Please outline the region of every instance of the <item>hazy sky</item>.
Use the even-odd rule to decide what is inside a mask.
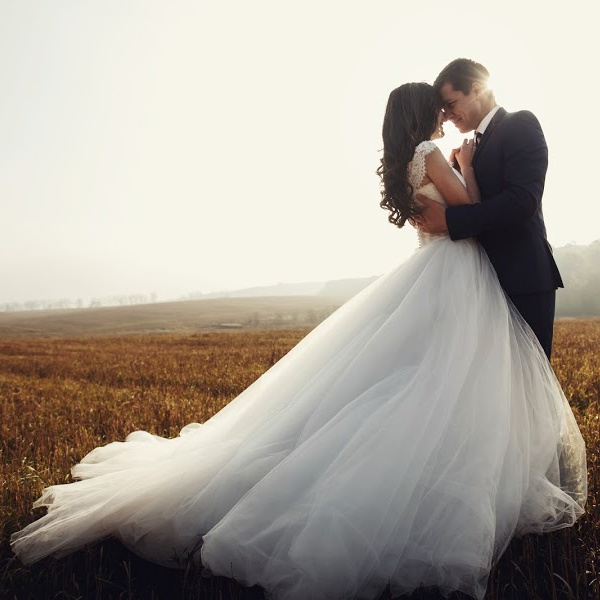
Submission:
[[[551,153],[543,207],[551,244],[588,243],[600,237],[598,135],[597,21],[590,2],[568,2],[560,13],[545,2],[481,2],[473,3],[328,0],[215,1],[195,0],[0,0],[0,302],[155,292],[161,300],[186,294],[285,282],[367,276],[385,272],[411,253],[417,242],[412,228],[394,229],[381,207],[376,169],[380,155],[382,117],[390,90],[407,81],[432,81],[444,65],[461,55],[483,62],[491,72],[498,102],[509,110],[531,109],[541,121]],[[462,138],[450,123],[442,147],[445,153]]]

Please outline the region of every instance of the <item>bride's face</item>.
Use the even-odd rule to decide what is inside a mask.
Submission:
[[[439,139],[445,136],[445,132],[444,134],[443,124],[446,119],[444,112],[440,109],[438,116],[437,126],[434,132],[431,137],[432,140]]]

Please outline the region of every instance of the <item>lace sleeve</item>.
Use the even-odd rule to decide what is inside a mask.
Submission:
[[[425,156],[433,151],[437,148],[436,144],[431,141],[427,140],[422,142],[417,146],[412,160],[408,166],[408,176],[409,182],[413,187],[416,192],[426,174]]]

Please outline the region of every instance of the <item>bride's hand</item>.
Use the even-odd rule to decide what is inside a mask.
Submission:
[[[450,165],[454,168],[458,170],[460,170],[460,168],[457,159],[457,155],[460,151],[461,147],[457,148],[453,148],[450,154],[448,161]]]
[[[458,150],[455,155],[455,157],[460,167],[461,172],[466,169],[472,166],[472,161],[475,147],[472,139],[464,139],[462,146]]]

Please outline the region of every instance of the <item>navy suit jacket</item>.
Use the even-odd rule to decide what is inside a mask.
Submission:
[[[497,273],[501,285],[509,295],[525,294],[555,290],[563,284],[547,239],[541,204],[548,162],[548,150],[541,127],[536,117],[529,110],[510,113],[500,107],[486,129],[473,157],[473,166],[481,194],[482,204],[463,205],[447,208],[446,217],[449,233],[452,241],[475,236],[484,248]]]

